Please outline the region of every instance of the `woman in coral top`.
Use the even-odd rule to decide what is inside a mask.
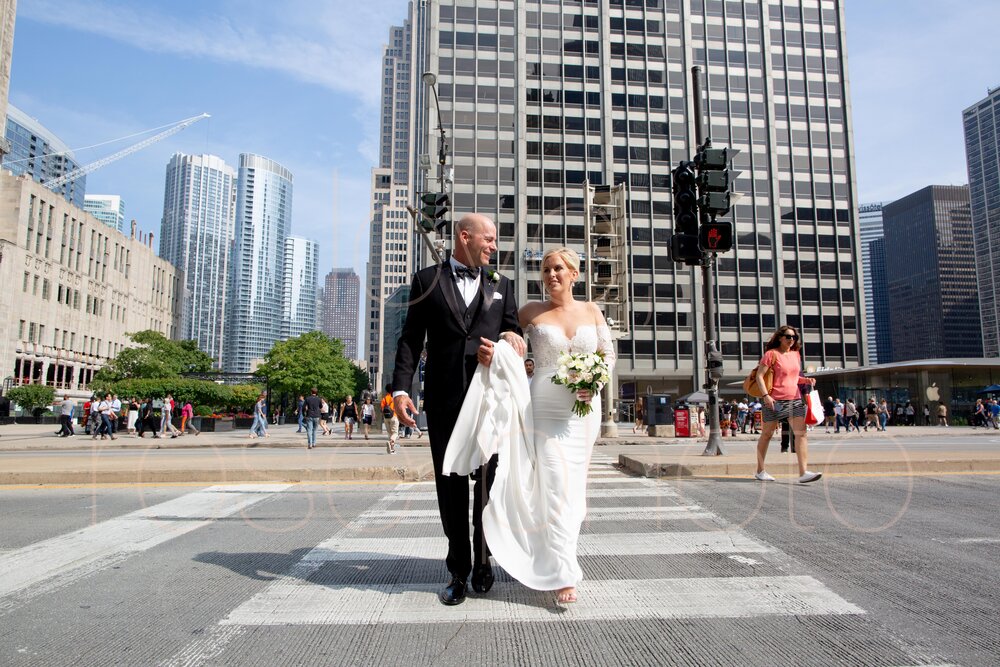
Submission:
[[[801,377],[800,336],[795,328],[785,325],[775,331],[766,345],[764,355],[757,369],[757,381],[762,397],[763,428],[757,444],[757,471],[754,477],[760,481],[774,481],[773,477],[764,470],[764,462],[769,443],[780,421],[787,418],[794,434],[799,473],[798,482],[804,484],[821,479],[821,473],[807,471],[807,434],[805,424],[806,407],[799,386],[801,384],[814,385],[816,380]],[[769,393],[764,381],[764,375],[769,371],[773,371],[773,384]]]

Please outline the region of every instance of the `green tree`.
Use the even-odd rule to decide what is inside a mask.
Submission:
[[[146,330],[126,335],[138,346],[123,348],[116,357],[96,373],[94,377],[95,386],[128,379],[178,378],[186,373],[211,372],[213,361],[211,357],[198,349],[194,340],[177,341],[168,339],[160,333],[152,330]]]
[[[354,372],[354,365],[343,356],[344,345],[340,340],[333,339],[318,331],[312,331],[295,338],[276,343],[268,354],[256,373],[260,376],[266,376],[273,393],[295,395],[308,392],[311,387],[317,387],[320,395],[335,399],[351,394],[356,394],[357,379]]]
[[[55,397],[55,391],[53,387],[36,384],[29,384],[10,389],[7,394],[8,397],[26,411],[32,412],[36,410],[49,407],[53,404]]]

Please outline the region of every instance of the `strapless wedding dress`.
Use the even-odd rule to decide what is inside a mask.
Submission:
[[[571,412],[576,394],[564,386],[552,383],[559,355],[565,351],[576,353],[603,352],[610,365],[615,364],[615,351],[611,333],[606,325],[581,324],[569,339],[559,325],[529,325],[527,332],[536,366],[530,389],[531,432],[521,439],[500,448],[497,474],[483,518],[486,540],[497,563],[524,585],[537,590],[554,590],[579,584],[583,576],[577,557],[578,536],[586,514],[586,482],[592,449],[600,430],[602,411],[600,396],[594,396],[591,414],[581,418]]]

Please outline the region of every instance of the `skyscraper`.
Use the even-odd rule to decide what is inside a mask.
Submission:
[[[7,113],[10,76],[11,70],[16,13],[16,0],[0,0],[0,118],[5,118]],[[9,144],[5,138],[0,138],[0,160],[9,150]]]
[[[315,241],[298,237],[289,237],[285,239],[284,254],[284,290],[281,340],[287,340],[317,329],[317,299],[319,248]]]
[[[986,98],[966,109],[963,114],[969,181],[971,212],[974,235],[974,251],[982,326],[983,354],[988,357],[1000,357],[1000,86],[989,91]]]
[[[584,254],[584,185],[627,184],[629,332],[619,339],[618,371],[624,396],[649,388],[667,393],[685,393],[702,384],[705,342],[699,313],[703,309],[700,273],[671,261],[667,250],[672,229],[670,167],[696,153],[690,66],[703,67],[708,132],[716,146],[736,147],[737,190],[745,195],[734,209],[736,247],[718,262],[719,337],[725,360],[723,390],[759,361],[763,343],[779,323],[802,327],[806,366],[856,367],[863,358],[862,284],[843,10],[840,0],[757,2],[630,2],[606,0],[553,7],[537,1],[443,2],[413,4],[413,86],[414,162],[437,154],[438,138],[433,97],[417,94],[425,70],[435,73],[455,181],[453,201],[456,215],[473,210],[496,218],[499,235],[498,271],[516,277],[519,302],[543,299],[537,251],[564,244]],[[413,191],[435,191],[430,173],[416,171],[410,181]]]
[[[322,331],[329,337],[339,339],[344,343],[344,355],[351,360],[358,360],[358,331],[360,316],[359,308],[360,300],[360,278],[352,268],[334,268],[327,274],[323,291],[323,312]]]
[[[195,340],[200,349],[214,358],[218,368],[224,367],[224,341],[226,337],[226,308],[229,285],[229,263],[234,231],[236,203],[236,171],[220,158],[212,155],[189,155],[176,153],[166,167],[164,206],[160,237],[160,255],[184,271],[184,298],[182,302],[181,338]]]
[[[292,201],[292,174],[286,168],[265,157],[241,153],[238,173],[236,217],[230,276],[224,367],[228,372],[250,372],[282,335],[285,242],[291,225]]]
[[[865,274],[866,288],[871,290],[871,296],[866,298],[866,314],[869,325],[869,364],[887,363],[893,360],[891,317],[889,306],[889,292],[886,271],[886,247],[885,238],[881,236],[865,244],[865,251],[869,260],[870,272]]]
[[[365,279],[365,356],[374,387],[383,381],[378,374],[384,365],[384,337],[382,332],[385,303],[393,292],[408,282],[414,267],[411,222],[405,207],[410,199],[411,170],[414,157],[410,150],[411,82],[411,59],[420,55],[414,50],[424,47],[413,44],[410,20],[390,29],[389,41],[383,52],[382,100],[380,124],[380,165],[372,171],[369,240],[370,252]]]
[[[125,228],[125,207],[122,198],[118,195],[96,195],[86,194],[83,209],[105,224],[124,234]]]
[[[28,174],[37,182],[44,184],[72,172],[80,166],[73,153],[64,142],[40,123],[13,105],[8,103],[5,131],[5,137],[9,145],[10,152],[3,156],[3,167],[10,170],[14,175]],[[53,190],[79,208],[83,209],[86,186],[86,176],[80,176],[75,179],[58,186]]]
[[[874,266],[871,251],[873,242],[883,237],[882,214],[883,202],[876,202],[859,205],[859,213],[862,271],[866,309],[867,351],[867,359],[869,364],[876,364],[883,360],[878,354],[878,341],[881,340],[877,334],[875,311],[873,303],[873,273],[880,272],[884,283],[884,264],[879,267]],[[884,243],[880,257],[884,260]],[[881,298],[887,298],[882,293]],[[882,333],[888,336],[888,331]]]
[[[885,260],[892,338],[892,361],[935,358],[970,358],[982,356],[982,343],[980,336],[979,298],[976,287],[976,268],[970,258],[973,253],[973,238],[968,186],[929,186],[883,207],[883,225],[885,232]]]

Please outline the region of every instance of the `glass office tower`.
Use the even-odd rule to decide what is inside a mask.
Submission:
[[[3,167],[10,170],[14,175],[28,174],[37,182],[44,184],[61,177],[75,170],[79,167],[74,154],[64,142],[35,119],[31,117],[12,104],[8,104],[5,128],[5,137],[9,145],[9,153],[3,155]],[[53,189],[78,208],[84,208],[84,199],[86,188],[86,176],[82,175]]]
[[[319,247],[317,242],[308,239],[296,237],[288,237],[285,242],[284,253],[284,293],[283,302],[282,339],[287,340],[318,329],[317,306]]]
[[[495,217],[499,232],[498,270],[516,278],[521,302],[543,298],[537,257],[542,249],[565,244],[585,254],[583,218],[584,185],[626,184],[631,327],[619,341],[620,398],[651,390],[677,394],[701,386],[703,375],[702,291],[700,273],[671,261],[667,251],[672,230],[670,169],[696,152],[690,66],[703,67],[708,132],[716,146],[739,148],[737,190],[745,195],[734,210],[736,249],[718,260],[719,337],[726,364],[722,392],[759,360],[763,343],[777,326],[786,322],[803,328],[807,367],[856,367],[863,358],[862,284],[843,11],[840,0],[729,1],[634,0],[443,2],[413,7],[414,44],[415,164],[437,152],[436,116],[431,95],[417,96],[423,72],[434,71],[455,174],[454,197],[456,215],[473,210]],[[430,170],[413,178],[416,191],[434,189]]]
[[[326,275],[323,293],[323,313],[321,330],[328,336],[341,340],[344,345],[344,354],[348,359],[355,360],[359,358],[358,335],[360,316],[359,308],[361,280],[353,268],[334,268]]]
[[[227,326],[224,362],[228,372],[250,372],[282,335],[285,242],[291,226],[292,198],[292,174],[281,165],[265,157],[241,153],[238,175],[235,231],[231,263]]]
[[[974,252],[981,312],[983,344],[983,355],[987,357],[1000,357],[1000,87],[990,90],[987,97],[963,112],[963,121],[965,134],[972,220],[974,233]]]

